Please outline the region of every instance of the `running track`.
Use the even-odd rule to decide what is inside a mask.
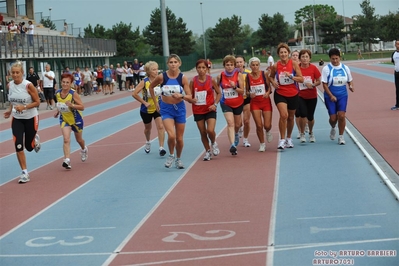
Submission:
[[[394,195],[355,143],[360,142],[380,167],[393,186],[397,186],[399,167],[399,112],[389,111],[394,95],[392,67],[368,60],[346,62],[353,72],[356,92],[350,95],[347,117],[350,122],[348,128],[354,137],[353,142],[346,133],[347,146],[340,146],[330,139],[327,113],[321,99],[317,105],[315,133],[318,142],[301,144],[295,139],[295,148],[281,152],[276,151],[278,135],[276,110],[273,116],[273,142],[267,145],[266,153],[257,153],[258,145],[253,124],[250,136],[251,148],[239,147],[238,156],[229,156],[224,117],[219,113],[216,130],[221,154],[208,162],[202,162],[203,151],[198,132],[189,110],[185,136],[185,145],[182,159],[187,169],[166,169],[157,153],[158,145],[154,138],[151,154],[145,154],[143,150],[144,138],[138,103],[126,92],[119,92],[109,97],[100,95],[82,98],[86,104],[84,137],[89,147],[89,159],[84,163],[80,162],[77,143],[72,142],[72,170],[68,171],[62,168],[62,140],[57,120],[51,117],[51,111],[40,111],[40,135],[43,143],[40,153],[27,153],[31,182],[21,185],[17,183],[17,176],[20,172],[11,140],[10,122],[0,122],[0,265],[300,265],[309,265],[325,262],[365,265],[399,265],[399,220],[398,203]],[[195,74],[188,71],[187,76],[191,78]]]

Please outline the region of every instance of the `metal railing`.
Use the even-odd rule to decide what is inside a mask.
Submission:
[[[89,38],[77,38],[69,36],[36,35],[20,34],[13,34],[6,32],[8,33],[0,33],[0,59],[36,58],[40,58],[81,57],[113,57],[116,53],[116,41],[112,40]]]

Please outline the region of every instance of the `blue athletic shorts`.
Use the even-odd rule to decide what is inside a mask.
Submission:
[[[329,115],[334,115],[338,113],[340,111],[346,112],[348,97],[347,95],[339,98],[338,97],[336,102],[332,102],[328,96],[325,96],[325,104],[327,108]]]
[[[167,119],[171,119],[175,120],[176,123],[182,123],[180,124],[186,123],[186,109],[184,101],[179,102],[181,103],[175,104],[169,104],[165,103],[162,101],[160,101],[160,111],[162,119],[163,120]]]

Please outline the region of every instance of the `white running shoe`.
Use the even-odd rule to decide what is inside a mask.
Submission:
[[[245,147],[249,147],[252,145],[247,141],[249,140],[244,138],[243,142],[243,146]]]
[[[331,140],[335,140],[336,131],[335,128],[331,128],[330,133],[330,138]]]
[[[34,149],[37,154],[39,152],[41,148],[40,137],[38,134],[36,134],[35,139]]]
[[[271,132],[269,131],[267,132],[266,133],[266,139],[269,144],[273,139],[273,136]]]
[[[218,145],[216,142],[212,144],[212,152],[214,156],[215,156],[219,155],[220,151],[218,147]]]
[[[84,150],[81,150],[81,161],[84,162],[87,160],[88,156],[88,148],[86,145]]]
[[[159,154],[162,158],[166,153],[166,150],[162,147],[160,147],[159,150]]]
[[[265,152],[266,148],[266,147],[265,143],[261,143],[258,151],[261,152]]]
[[[71,169],[71,165],[69,160],[64,159],[62,166],[67,169],[69,169],[67,170]]]
[[[301,134],[302,133],[298,132],[297,137],[297,139],[300,139]]]
[[[310,133],[309,137],[309,141],[312,143],[315,143],[316,141],[314,134],[315,133]]]
[[[151,143],[149,142],[148,141],[145,145],[145,149],[144,149],[147,154],[150,152],[151,147]]]
[[[180,158],[178,159],[176,159],[175,164],[176,168],[179,169],[184,169],[184,166]]]
[[[306,139],[305,134],[301,133],[300,140],[301,143],[306,143]]]
[[[294,145],[291,138],[287,138],[285,144],[286,147],[289,148],[293,148],[294,146]]]
[[[30,181],[30,179],[29,174],[25,174],[23,171],[18,182],[19,183],[25,183]]]
[[[345,141],[343,136],[340,136],[338,139],[338,144],[341,145],[345,145]]]
[[[286,146],[285,145],[286,142],[285,139],[281,139],[280,138],[279,143],[277,148],[281,150],[284,150]]]
[[[165,165],[166,168],[170,168],[172,165],[174,161],[174,157],[173,155],[169,155],[166,160]]]
[[[211,159],[211,153],[209,149],[208,151],[206,151],[204,158],[203,156],[203,161],[210,161]]]

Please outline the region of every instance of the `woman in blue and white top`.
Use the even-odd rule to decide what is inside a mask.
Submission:
[[[18,183],[25,183],[31,180],[27,169],[26,157],[24,151],[24,146],[29,153],[34,149],[37,153],[40,149],[40,139],[37,133],[39,122],[39,118],[37,108],[40,104],[40,99],[38,95],[38,91],[32,83],[23,78],[23,69],[22,62],[18,61],[12,65],[10,70],[13,80],[8,83],[9,98],[10,104],[9,108],[4,113],[4,118],[8,118],[12,116],[11,128],[17,156],[22,172]]]
[[[336,47],[329,50],[330,63],[323,68],[321,81],[323,85],[325,102],[329,115],[329,122],[331,126],[330,137],[331,141],[335,139],[336,132],[335,127],[338,121],[339,136],[337,144],[344,145],[345,141],[343,136],[346,124],[346,117],[345,117],[348,98],[347,85],[352,92],[354,92],[353,79],[350,71],[348,67],[340,62],[341,59],[340,52]]]
[[[184,144],[183,140],[183,136],[185,128],[186,118],[186,109],[184,100],[194,104],[197,100],[192,98],[188,80],[187,77],[182,74],[179,68],[182,62],[179,56],[175,54],[171,54],[167,59],[168,70],[158,75],[150,84],[149,89],[152,98],[156,106],[157,111],[160,113],[166,131],[168,135],[168,147],[170,153],[165,163],[165,167],[170,168],[174,160],[177,169],[184,169],[184,166],[180,159]],[[157,96],[153,89],[161,84],[161,101],[157,101]],[[176,147],[176,161],[174,153]]]

